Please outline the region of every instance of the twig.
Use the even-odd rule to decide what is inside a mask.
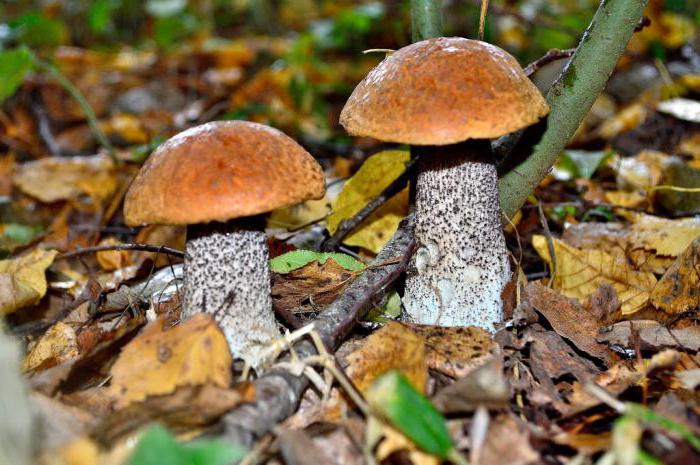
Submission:
[[[62,156],[61,150],[54,135],[53,135],[50,124],[46,114],[37,98],[36,93],[33,93],[30,103],[30,108],[36,119],[38,128],[38,133],[40,137],[50,154],[55,157],[59,157]]]
[[[54,65],[41,59],[33,54],[33,60],[36,67],[45,71],[61,85],[79,105],[83,111],[89,126],[100,143],[107,151],[109,155],[116,164],[121,164],[120,160],[116,157],[114,148],[100,126],[97,118],[89,103],[76,86]]]
[[[372,306],[373,300],[378,296],[384,296],[393,282],[405,271],[415,248],[413,236],[413,222],[410,216],[402,222],[394,236],[385,246],[376,258],[372,265],[383,263],[386,265],[369,269],[348,286],[347,290],[321,313],[313,322],[314,328],[321,338],[325,346],[332,350],[336,348],[353,327]],[[224,417],[224,437],[234,443],[249,446],[274,428],[276,424],[294,412],[309,381],[304,376],[295,376],[287,371],[273,368],[254,382],[257,395],[255,402],[239,406]],[[317,354],[314,344],[306,339],[295,344],[293,348],[298,357],[303,358]],[[386,264],[397,257],[401,258],[398,263]]]
[[[480,12],[479,25],[479,29],[478,36],[479,40],[483,40],[484,38],[485,22],[489,4],[489,0],[481,0]]]
[[[405,171],[400,175],[376,197],[372,200],[353,216],[341,222],[333,235],[322,243],[321,248],[322,251],[329,252],[336,250],[345,237],[349,234],[371,215],[380,207],[395,195],[405,188],[413,172],[415,164],[415,159],[413,159],[406,164]]]
[[[562,49],[550,49],[541,57],[527,65],[524,69],[524,73],[528,76],[530,76],[538,70],[544,66],[552,62],[560,59],[569,58],[574,54],[575,48],[560,50]]]
[[[62,254],[56,257],[54,261],[67,259],[96,252],[116,250],[120,251],[123,250],[144,251],[148,252],[163,253],[180,258],[184,258],[184,252],[169,247],[135,243],[126,243],[122,244],[115,244],[96,246],[83,248]]]

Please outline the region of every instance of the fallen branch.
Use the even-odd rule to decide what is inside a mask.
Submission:
[[[372,265],[350,285],[343,294],[326,308],[313,322],[314,328],[328,349],[334,350],[343,340],[359,320],[372,308],[373,302],[383,297],[392,283],[404,272],[415,249],[412,218],[408,217],[400,225],[394,236],[385,246],[376,258]],[[295,376],[289,372],[273,368],[254,382],[256,390],[256,401],[236,408],[223,418],[224,430],[223,437],[233,443],[249,447],[258,439],[273,429],[278,423],[294,413],[308,384],[308,380],[302,376]],[[306,339],[294,344],[294,351],[301,359],[317,354],[314,344]]]
[[[381,206],[406,187],[413,173],[415,164],[415,159],[413,159],[406,164],[404,172],[399,176],[376,197],[372,200],[353,216],[341,222],[333,235],[322,243],[321,250],[327,252],[331,252],[337,249],[340,244],[345,238],[349,234],[356,228]]]
[[[184,258],[184,252],[169,247],[146,244],[130,243],[126,243],[124,244],[115,244],[96,246],[83,248],[62,254],[56,257],[55,261],[68,259],[87,254],[104,251],[119,250],[142,251],[167,254],[179,258]]]

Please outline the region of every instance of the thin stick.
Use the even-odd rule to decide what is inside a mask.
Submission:
[[[120,251],[124,250],[152,252],[157,253],[163,253],[180,258],[184,258],[184,252],[169,247],[135,243],[126,243],[122,244],[115,244],[96,246],[83,248],[62,254],[56,257],[55,261],[72,258],[96,252],[116,250]]]
[[[406,164],[406,170],[400,175],[376,197],[372,200],[353,216],[341,222],[333,235],[322,243],[321,250],[328,252],[336,250],[345,237],[349,234],[377,210],[381,206],[406,187],[415,167],[415,159],[413,159]]]
[[[479,40],[483,40],[484,38],[485,21],[489,4],[489,0],[481,0],[481,5],[479,25]]]

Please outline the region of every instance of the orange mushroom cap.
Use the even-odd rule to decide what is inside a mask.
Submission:
[[[500,48],[484,42],[460,38],[436,38],[418,42],[402,48],[389,56],[373,69],[354,90],[341,113],[340,122],[351,135],[371,137],[379,140],[417,145],[447,145],[471,139],[489,139],[499,137],[532,124],[549,112],[549,107],[539,91],[526,76],[515,58]]]
[[[244,121],[221,121],[204,124],[179,133],[164,143],[148,158],[131,185],[125,197],[124,215],[127,225],[159,224],[180,225],[221,221],[259,214],[306,200],[322,198],[326,190],[322,169],[312,156],[292,139],[280,131],[265,125]]]

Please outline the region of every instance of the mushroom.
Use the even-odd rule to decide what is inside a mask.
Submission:
[[[501,293],[510,276],[510,269],[500,216],[496,169],[489,139],[496,138],[530,125],[548,113],[549,108],[539,91],[528,79],[515,59],[500,48],[480,41],[458,38],[437,38],[414,43],[391,54],[372,70],[355,89],[342,111],[339,121],[350,134],[412,145],[412,152],[419,158],[415,201],[417,250],[407,279],[404,300],[406,320],[419,323],[452,326],[472,325],[491,330],[503,319]]]
[[[243,121],[209,122],[181,132],[164,143],[148,158],[131,185],[125,197],[124,216],[127,224],[133,226],[148,224],[187,225],[183,311],[186,317],[200,311],[212,314],[223,330],[233,354],[244,359],[250,366],[257,367],[262,349],[279,335],[272,308],[267,244],[262,214],[271,210],[322,197],[325,192],[324,176],[320,166],[308,152],[279,130],[260,124]]]

